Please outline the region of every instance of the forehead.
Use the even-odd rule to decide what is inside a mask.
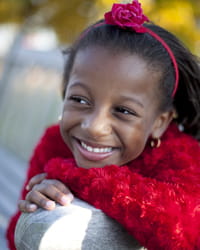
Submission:
[[[111,73],[118,72],[119,72],[120,69],[120,74],[124,73],[128,74],[128,73],[133,71],[138,74],[145,70],[145,71],[150,70],[150,66],[149,69],[144,59],[140,58],[139,56],[135,54],[131,54],[127,52],[122,52],[118,50],[114,50],[106,48],[104,48],[100,46],[92,46],[81,50],[77,52],[74,63],[75,69],[77,69],[77,67],[88,69],[95,68],[100,69],[106,72],[108,67],[113,72]]]
[[[135,54],[131,54],[127,52],[118,52],[103,48],[98,46],[94,46],[78,51],[75,59],[71,74],[71,80],[83,81],[85,83],[91,83],[93,88],[108,90],[105,89],[109,87],[109,91],[117,91],[119,94],[123,92],[129,92],[146,96],[147,95],[151,98],[155,98],[155,91],[158,87],[158,83],[160,78],[159,72],[154,72],[149,66],[144,59]]]

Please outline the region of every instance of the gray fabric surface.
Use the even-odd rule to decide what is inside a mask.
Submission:
[[[71,205],[65,207],[57,205],[56,209],[52,211],[48,211],[39,209],[34,213],[29,214],[27,213],[22,214],[17,225],[15,235],[15,243],[18,250],[108,250],[126,250],[131,249],[136,250],[140,250],[144,249],[115,221],[108,217],[99,210],[80,200],[75,199]]]

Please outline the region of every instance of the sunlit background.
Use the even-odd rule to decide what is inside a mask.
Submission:
[[[93,22],[103,17],[104,12],[110,10],[112,3],[117,2],[129,2],[127,1],[95,0],[0,0],[0,168],[1,172],[0,179],[0,247],[6,250],[5,241],[3,235],[8,222],[8,218],[14,212],[19,193],[25,174],[27,166],[27,162],[31,154],[32,150],[45,128],[51,124],[57,122],[62,108],[62,102],[60,92],[64,58],[62,54],[62,50],[70,45],[82,29]],[[141,0],[146,15],[154,22],[164,27],[177,35],[192,51],[196,55],[200,55],[200,0]]]

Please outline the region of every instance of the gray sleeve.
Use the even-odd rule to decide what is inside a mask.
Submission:
[[[108,217],[101,211],[78,199],[75,199],[71,205],[65,207],[57,205],[56,209],[52,211],[48,211],[40,209],[33,213],[23,213],[20,218],[17,224],[15,234],[15,242],[17,250],[109,250],[126,250],[130,249],[137,250],[145,249],[139,245],[137,241],[132,238],[117,222]]]

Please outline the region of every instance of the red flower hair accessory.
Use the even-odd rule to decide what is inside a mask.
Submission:
[[[137,0],[133,0],[133,2],[132,3],[124,4],[113,4],[112,9],[110,12],[105,13],[104,17],[105,19],[106,24],[116,25],[124,29],[129,28],[137,32],[138,33],[145,33],[147,29],[142,26],[144,22],[148,22],[149,20],[143,13],[143,11],[141,7],[141,5]]]
[[[137,1],[139,0],[133,0],[133,2],[132,3],[124,4],[113,4],[111,11],[107,12],[104,16],[106,24],[115,25],[123,29],[129,29],[133,30],[138,33],[148,33],[152,36],[163,45],[163,46],[167,51],[172,61],[174,67],[175,75],[175,81],[174,88],[172,93],[172,97],[174,97],[176,93],[178,88],[179,78],[179,74],[178,65],[175,57],[171,49],[163,39],[157,34],[148,28],[143,26],[144,22],[148,22],[149,20],[143,13],[143,11],[141,7],[141,4]],[[95,25],[99,27],[102,23]]]

